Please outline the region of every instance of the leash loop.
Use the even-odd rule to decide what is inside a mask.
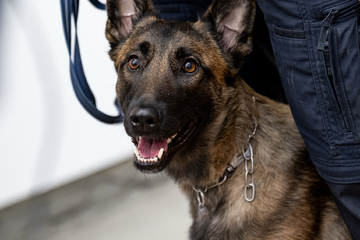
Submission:
[[[116,100],[115,104],[120,114],[116,116],[111,116],[104,113],[97,109],[96,105],[96,101],[85,76],[81,59],[80,50],[77,33],[77,25],[79,6],[79,0],[60,0],[62,20],[64,33],[69,56],[70,66],[70,75],[73,88],[76,96],[81,104],[85,109],[89,113],[94,117],[100,121],[106,123],[119,123],[123,121],[123,115],[120,107]],[[74,33],[75,43],[73,51],[72,50],[71,36],[72,30],[71,20],[73,17],[75,30]],[[99,9],[106,9],[105,5],[101,3],[97,0],[89,0],[93,5]],[[72,61],[72,53],[74,57]]]

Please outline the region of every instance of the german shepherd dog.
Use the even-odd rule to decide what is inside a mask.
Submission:
[[[107,13],[106,36],[110,44],[109,54],[118,74],[116,89],[118,100],[124,113],[124,124],[127,134],[132,137],[135,153],[134,164],[137,169],[146,173],[155,173],[164,170],[177,182],[189,199],[193,223],[190,230],[190,239],[220,240],[225,239],[334,239],[338,240],[351,238],[325,183],[318,175],[295,124],[288,106],[273,101],[254,92],[238,75],[242,60],[252,49],[252,31],[255,14],[255,2],[248,0],[215,0],[203,16],[195,23],[183,23],[157,19],[155,10],[150,0],[107,0]]]

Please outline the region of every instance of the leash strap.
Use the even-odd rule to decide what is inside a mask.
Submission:
[[[106,10],[106,8],[105,4],[102,3],[97,0],[89,0],[95,7],[101,10]]]
[[[91,115],[97,119],[102,122],[111,124],[115,123],[119,123],[123,121],[123,115],[120,106],[115,99],[115,104],[119,112],[119,116],[112,116],[105,114],[97,109],[96,105],[96,101],[94,96],[87,82],[83,68],[81,58],[78,40],[77,31],[77,23],[79,7],[79,0],[60,0],[64,34],[68,50],[70,63],[70,74],[73,88],[77,97],[81,104]],[[74,18],[75,28],[75,36],[74,55],[72,61],[71,54],[72,56],[71,41],[71,21],[72,17]],[[96,8],[100,9],[105,10],[106,6],[102,3],[97,0],[89,0]]]

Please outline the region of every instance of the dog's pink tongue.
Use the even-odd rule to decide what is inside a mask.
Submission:
[[[165,139],[155,140],[157,139],[148,139],[144,137],[141,137],[138,144],[138,150],[140,155],[146,158],[152,158],[157,156],[161,148],[162,148],[165,150],[163,151],[167,151],[168,146],[167,144],[167,140]]]

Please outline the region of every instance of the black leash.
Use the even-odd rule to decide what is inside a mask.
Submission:
[[[87,82],[84,72],[82,64],[78,40],[77,33],[77,23],[79,7],[79,0],[60,0],[63,25],[64,32],[68,50],[70,63],[70,72],[72,84],[74,90],[77,97],[81,104],[90,114],[101,122],[113,124],[114,123],[119,123],[123,121],[123,115],[120,107],[115,100],[115,104],[119,112],[119,116],[112,116],[105,114],[97,109],[96,105],[96,101],[94,96]],[[74,17],[75,29],[75,35],[74,60],[71,59],[72,50],[71,47],[71,18]],[[102,10],[106,9],[105,5],[97,0],[89,0],[95,7]]]

